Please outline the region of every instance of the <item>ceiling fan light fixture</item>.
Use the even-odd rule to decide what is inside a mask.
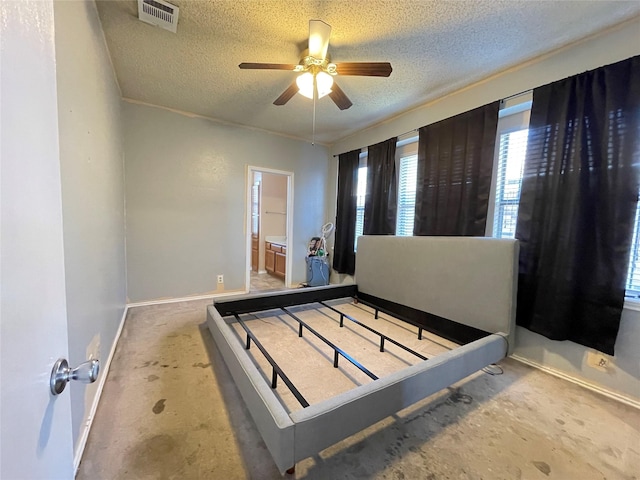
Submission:
[[[304,96],[310,99],[313,99],[313,95],[314,81],[313,76],[310,72],[306,72],[296,78],[296,83],[299,89],[299,93]]]
[[[333,77],[325,72],[322,71],[317,73],[316,78],[316,85],[318,93],[318,98],[321,98],[331,93],[331,89],[333,85]]]
[[[300,94],[310,99],[313,99],[314,93],[314,76],[311,72],[307,72],[297,77],[296,82]],[[318,72],[315,77],[315,83],[317,91],[317,98],[319,99],[331,93],[333,84],[333,78],[325,72]]]

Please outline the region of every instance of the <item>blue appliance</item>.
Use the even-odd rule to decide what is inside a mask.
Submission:
[[[306,282],[309,287],[321,286],[329,285],[329,269],[328,256],[306,256],[307,270]]]

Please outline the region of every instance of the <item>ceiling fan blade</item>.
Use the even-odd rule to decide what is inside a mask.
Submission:
[[[336,70],[339,75],[364,76],[370,76],[389,77],[392,71],[391,63],[387,62],[344,62],[336,64]]]
[[[297,85],[296,80],[273,102],[275,106],[276,105],[280,106],[284,105],[298,92],[299,88]]]
[[[353,105],[351,101],[337,84],[335,80],[332,86],[332,90],[329,94],[329,96],[334,102],[340,110],[345,110],[349,108]]]
[[[297,65],[293,64],[285,64],[263,63],[241,63],[238,65],[240,69],[261,69],[284,70],[289,70],[293,71]]]
[[[308,47],[310,56],[320,60],[324,60],[326,56],[331,32],[331,26],[320,20],[310,20],[309,25],[309,43]]]

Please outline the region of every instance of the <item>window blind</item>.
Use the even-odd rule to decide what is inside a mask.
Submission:
[[[528,129],[522,129],[500,135],[498,165],[496,189],[496,203],[493,236],[497,238],[515,238],[516,222],[517,218],[524,163],[527,145]]]
[[[367,178],[367,166],[359,167],[358,172],[357,197],[356,218],[354,249],[357,249],[357,241],[359,236],[363,235],[364,219],[364,212]]]
[[[640,200],[637,204],[635,217],[633,237],[630,255],[626,287],[626,296],[638,298],[640,297],[640,245],[639,224],[638,226],[640,215]]]
[[[413,234],[415,211],[416,185],[417,175],[417,155],[411,155],[400,159],[400,163],[398,187],[398,207],[396,229],[396,235],[401,236],[412,236]]]

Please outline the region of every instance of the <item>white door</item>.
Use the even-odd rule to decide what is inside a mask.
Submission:
[[[69,389],[55,397],[50,394],[49,381],[51,369],[58,357],[66,357],[68,348],[62,227],[62,220],[53,10],[52,0],[30,1],[0,1],[0,85],[1,125],[0,129],[1,181],[0,211],[1,215],[0,266],[1,297],[0,360],[0,476],[3,480],[22,479],[72,479],[74,474]]]

